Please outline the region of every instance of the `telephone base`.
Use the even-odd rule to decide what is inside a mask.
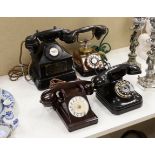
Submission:
[[[104,68],[99,70],[87,70],[89,71],[84,70],[82,66],[80,66],[75,63],[75,66],[74,64],[75,68],[80,75],[84,77],[88,77],[91,76],[96,75],[103,72],[105,69]]]
[[[56,109],[57,113],[65,125],[69,132],[71,132],[82,128],[87,127],[91,125],[97,124],[98,122],[98,118],[92,111],[87,114],[85,118],[85,116],[80,119],[77,121],[76,122],[76,118],[72,117],[70,117],[70,120],[68,116],[64,111],[64,109],[60,107],[59,109],[58,107],[57,111]]]
[[[123,102],[121,101],[114,104],[108,101],[110,99],[108,98],[113,98],[112,96],[110,97],[111,96],[106,96],[106,97],[100,92],[97,91],[96,96],[101,103],[112,113],[116,115],[119,115],[130,111],[141,107],[142,105],[142,101],[143,103],[142,99],[141,94],[140,96],[137,92],[135,95],[136,95],[134,99],[135,100]]]
[[[32,80],[33,80],[35,84],[39,91],[40,90],[44,90],[49,88],[50,81],[54,78],[61,79],[59,80],[71,81],[77,79],[75,71],[74,70],[66,73],[63,73],[60,75],[50,77],[41,79],[38,79],[37,76],[36,77],[33,73],[32,75],[30,74],[32,78]]]
[[[69,132],[73,132],[73,131],[87,127],[98,123],[98,121],[97,117],[94,116],[94,117],[87,119],[81,122],[74,123],[68,124],[66,124],[66,126]]]

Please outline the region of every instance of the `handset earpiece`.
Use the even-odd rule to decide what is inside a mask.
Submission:
[[[108,32],[108,28],[106,26],[102,25],[99,25],[95,26],[94,30],[94,34],[97,40],[98,40],[105,34],[106,36]]]
[[[48,90],[42,93],[41,97],[41,101],[40,102],[46,107],[50,107],[52,106],[54,110],[58,108],[59,108],[60,104],[64,102],[65,95],[65,91],[62,89],[57,91],[49,90]]]
[[[98,75],[94,77],[91,79],[91,80],[93,84],[94,88],[95,89],[96,89],[104,85],[105,83],[105,79]]]
[[[57,102],[57,97],[55,93],[53,92],[51,91],[53,90],[48,90],[42,93],[40,102],[46,107],[50,107],[54,105],[55,102]]]
[[[131,75],[140,74],[141,74],[141,68],[139,66],[135,65],[128,65],[127,68],[127,74]]]
[[[27,37],[26,36],[25,43],[25,48],[29,49],[31,52],[35,52],[35,50],[39,47],[40,43],[38,39],[35,35],[31,35]]]

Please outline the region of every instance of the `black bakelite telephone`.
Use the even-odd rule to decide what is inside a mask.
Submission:
[[[97,123],[98,122],[98,118],[97,117],[92,110],[89,103],[87,96],[93,94],[93,89],[91,81],[77,80],[68,82],[59,80],[57,79],[52,79],[50,83],[50,89],[42,93],[41,98],[41,102],[44,106],[49,107],[53,106],[53,108],[58,114],[64,123],[67,128],[70,132],[75,130],[89,126]]]
[[[63,29],[54,27],[53,29],[48,30],[40,32],[36,32],[35,34],[28,36],[25,40],[25,47],[29,50],[31,55],[32,61],[29,73],[32,79],[39,90],[47,89],[49,86],[50,80],[54,78],[58,78],[59,79],[68,81],[76,79],[76,75],[74,70],[73,67],[73,63],[72,56],[60,45],[56,42],[57,37],[58,38],[60,39],[62,35],[63,31],[68,31]],[[68,42],[68,38],[64,38],[63,41]]]
[[[83,76],[91,76],[101,72],[106,69],[106,67],[107,63],[104,61],[107,61],[105,54],[106,53],[110,51],[111,49],[110,45],[107,43],[103,43],[104,38],[106,37],[108,33],[108,29],[106,26],[102,25],[91,25],[93,26],[88,26],[84,27],[71,31],[63,31],[61,40],[67,41],[69,43],[77,42],[81,44],[78,50],[75,50],[73,53],[73,57],[76,70]],[[79,40],[79,36],[82,32],[83,33],[89,32],[90,30],[92,33],[92,37],[89,41],[88,39],[85,39],[81,41]],[[99,46],[91,46],[93,47],[88,46],[90,40],[91,40],[95,37],[98,40],[102,38],[103,35],[103,38]]]
[[[127,74],[131,75],[140,74],[141,72],[140,68],[138,66],[126,64],[121,64],[114,66],[109,68],[109,69],[94,77],[93,77],[92,81],[96,90],[96,96],[112,113],[117,114],[121,114],[137,108],[141,107],[143,101],[142,96],[135,91],[132,85],[129,81],[123,80],[123,76],[124,76]]]

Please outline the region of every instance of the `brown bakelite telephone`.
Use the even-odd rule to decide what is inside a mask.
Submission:
[[[53,106],[53,108],[58,114],[63,121],[65,125],[70,132],[78,129],[92,125],[97,123],[98,122],[98,118],[97,117],[91,109],[87,96],[93,94],[93,87],[91,82],[89,81],[80,80],[68,82],[55,79],[51,81],[50,85],[50,89],[44,92],[41,96],[41,102],[44,106],[49,107]]]

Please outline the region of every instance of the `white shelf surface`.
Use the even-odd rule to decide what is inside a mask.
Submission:
[[[92,109],[98,117],[98,124],[97,124],[84,128],[78,130],[73,132],[68,132],[68,131],[59,117],[56,112],[52,109],[46,108],[39,102],[42,91],[38,91],[36,87],[34,86],[33,82],[27,82],[23,77],[18,80],[14,82],[10,81],[7,75],[0,77],[0,88],[7,90],[13,94],[15,98],[16,102],[19,120],[19,127],[15,131],[11,137],[22,137],[24,138],[29,137],[33,138],[34,137],[60,137],[64,138],[77,137],[81,138],[82,137],[99,137],[121,129],[144,121],[155,117],[155,89],[142,89],[137,83],[137,75],[131,76],[133,75],[128,75],[123,78],[131,82],[134,86],[136,91],[140,93],[143,97],[143,106],[140,108],[126,113],[121,115],[114,115],[109,112],[97,99],[94,94],[88,97]],[[114,65],[125,62],[128,58],[129,49],[127,48],[128,47],[114,50],[107,54],[110,64]],[[145,61],[139,58],[136,59],[142,64],[142,68],[143,72],[140,76],[145,75],[145,71],[146,67]],[[88,80],[92,78],[83,78],[79,76],[82,79]]]

